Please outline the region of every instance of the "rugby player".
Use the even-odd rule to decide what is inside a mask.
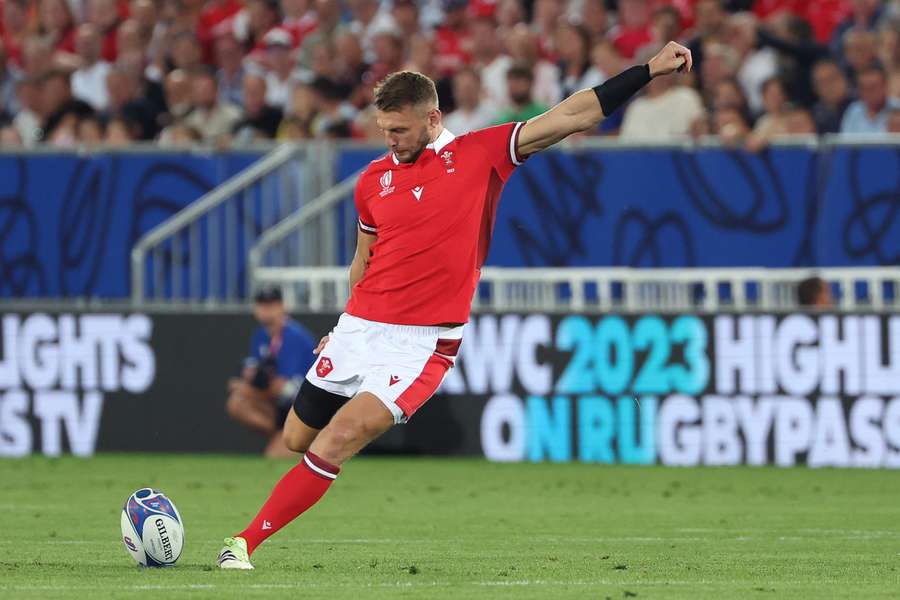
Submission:
[[[341,465],[395,424],[404,423],[431,397],[456,359],[482,264],[486,258],[499,198],[505,181],[527,157],[581,131],[592,129],[655,77],[692,68],[691,51],[671,41],[646,64],[631,67],[596,88],[580,90],[536,118],[475,131],[458,137],[443,127],[434,82],[420,73],[406,71],[389,74],[376,88],[374,105],[390,152],[369,164],[355,188],[355,202],[359,215],[358,243],[349,274],[351,296],[336,326],[315,351],[319,356],[308,372],[285,423],[284,441],[291,450],[303,453],[302,460],[279,481],[257,515],[244,530],[227,539],[217,561],[220,568],[253,569],[249,558],[262,542],[319,501],[340,472]]]

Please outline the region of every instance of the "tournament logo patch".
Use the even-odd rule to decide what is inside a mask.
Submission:
[[[395,190],[395,187],[391,185],[392,181],[392,171],[389,170],[382,175],[379,180],[382,187],[382,191],[378,194],[382,197],[391,193]]]
[[[316,372],[319,378],[325,378],[328,374],[332,372],[334,368],[332,361],[327,357],[322,356],[320,359],[316,367]]]

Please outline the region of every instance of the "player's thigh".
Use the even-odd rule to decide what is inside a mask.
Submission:
[[[313,453],[334,464],[340,465],[357,453],[369,443],[391,428],[395,421],[394,416],[381,400],[370,392],[361,392],[345,404],[334,416],[329,423],[316,438],[310,447]]]

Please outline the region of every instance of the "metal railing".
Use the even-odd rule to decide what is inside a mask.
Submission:
[[[523,311],[593,313],[615,311],[764,311],[793,310],[797,308],[797,285],[804,278],[817,275],[831,284],[835,309],[842,311],[871,310],[877,311],[900,310],[900,268],[878,267],[803,269],[733,268],[723,269],[541,268],[503,268],[491,267],[482,269],[481,280],[473,300],[473,310],[481,312],[510,312]],[[254,285],[268,283],[281,285],[286,292],[286,300],[293,310],[317,312],[341,312],[349,296],[347,267],[262,267],[254,270]]]
[[[249,289],[245,256],[261,234],[299,207],[319,190],[329,188],[333,180],[331,170],[333,162],[328,151],[320,146],[302,146],[286,144],[275,148],[250,166],[145,234],[131,250],[132,303],[139,305],[150,302],[227,304],[245,302]],[[317,252],[329,252],[328,244]],[[329,215],[322,215],[323,224]]]
[[[312,296],[314,303],[320,290],[315,282],[321,283],[327,279],[327,273],[346,273],[347,267],[336,266],[348,263],[353,253],[356,241],[357,219],[354,204],[351,200],[354,189],[361,172],[356,172],[319,196],[293,212],[260,236],[257,242],[250,250],[247,263],[251,286],[255,287],[267,281],[267,276],[259,274],[281,269],[290,269],[297,265],[314,265],[322,270],[313,273],[312,279],[299,278],[290,282],[290,288],[284,292],[293,297]],[[327,228],[322,226],[322,218],[327,215],[336,226]],[[320,250],[329,246],[337,251],[329,256],[323,255]],[[283,285],[288,282],[278,281]]]

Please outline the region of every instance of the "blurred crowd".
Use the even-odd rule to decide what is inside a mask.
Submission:
[[[692,48],[695,68],[691,75],[655,79],[637,98],[590,133],[646,141],[709,135],[756,149],[781,136],[839,133],[877,135],[900,130],[900,0],[383,0],[0,0],[0,142],[5,147],[45,143],[60,147],[100,144],[118,146],[153,140],[164,146],[200,144],[224,148],[258,141],[328,138],[380,139],[371,104],[374,84],[392,71],[412,68],[435,79],[446,126],[456,134],[497,123],[531,118],[578,89],[597,85],[632,64],[647,61],[668,40],[678,40]]]

